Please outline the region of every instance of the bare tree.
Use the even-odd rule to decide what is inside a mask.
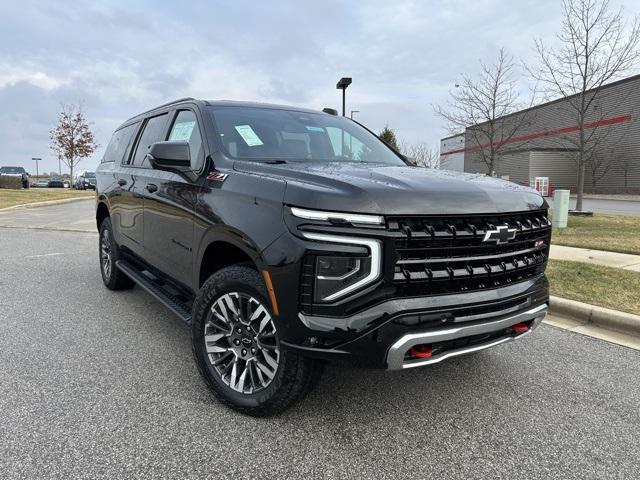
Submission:
[[[57,157],[63,161],[70,169],[71,182],[73,182],[73,175],[74,167],[84,158],[88,157],[95,151],[98,146],[94,140],[94,136],[89,127],[88,123],[83,115],[81,106],[69,105],[63,105],[58,116],[58,121],[56,125],[50,132],[51,144],[50,148],[56,153]]]
[[[516,83],[516,68],[513,57],[507,54],[504,49],[500,49],[496,62],[492,64],[480,63],[481,69],[477,78],[465,74],[454,91],[450,92],[450,99],[445,106],[435,106],[435,113],[445,120],[449,131],[454,134],[464,130],[470,138],[473,150],[485,164],[489,174],[493,175],[496,171],[499,158],[508,147],[509,141],[530,123],[531,112],[524,112],[518,115],[509,116],[527,106],[521,102]]]
[[[595,149],[592,151],[588,152],[586,164],[586,168],[588,168],[590,175],[592,187],[595,191],[598,181],[605,177],[612,169],[615,165],[616,158],[612,152],[607,153],[596,153]]]
[[[400,143],[400,152],[407,157],[417,166],[428,168],[437,168],[439,165],[439,150],[432,148],[426,143],[411,144],[403,140]]]
[[[628,157],[626,156],[621,160],[620,165],[622,169],[624,177],[624,184],[625,190],[628,186],[628,179],[629,175],[633,170],[635,166],[635,162]]]
[[[586,167],[596,157],[601,137],[597,121],[603,109],[594,108],[603,94],[602,87],[607,83],[621,76],[632,68],[639,57],[638,44],[640,32],[640,24],[637,17],[629,26],[623,17],[622,9],[612,13],[609,8],[609,0],[563,0],[563,17],[561,29],[557,36],[559,48],[548,47],[540,38],[535,42],[540,65],[536,67],[528,67],[529,72],[550,95],[563,98],[570,113],[577,123],[578,129],[575,135],[564,137],[577,152],[576,160],[578,169],[576,210],[582,210]]]

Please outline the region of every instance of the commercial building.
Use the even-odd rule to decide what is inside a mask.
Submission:
[[[575,112],[570,105],[580,98],[575,96],[552,101],[503,117],[498,123],[507,132],[516,131],[506,138],[495,163],[494,175],[522,184],[544,183],[553,188],[565,188],[575,191],[577,183],[576,145],[579,131]],[[597,93],[588,112],[586,131],[589,158],[585,174],[585,191],[597,193],[640,193],[640,74],[604,86]],[[487,166],[479,152],[489,145],[477,140],[477,132],[472,125],[461,135],[446,138],[441,140],[441,168],[489,174]],[[456,148],[456,142],[462,145]]]
[[[464,156],[465,134],[462,133],[441,139],[440,144],[440,149],[439,168],[443,169],[459,171],[464,171]]]

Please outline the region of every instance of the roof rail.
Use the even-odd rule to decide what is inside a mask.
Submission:
[[[185,101],[192,100],[196,100],[192,97],[184,97],[156,106],[148,110],[138,114],[131,118],[139,117],[137,116],[144,115],[160,108],[166,107],[171,105]]]

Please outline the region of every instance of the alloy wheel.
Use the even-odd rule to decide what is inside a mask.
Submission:
[[[246,394],[256,393],[267,388],[276,374],[280,358],[279,344],[275,325],[267,308],[257,299],[247,294],[239,292],[231,292],[219,297],[212,305],[205,325],[204,336],[205,348],[211,365],[226,385],[238,392]]]
[[[100,254],[101,262],[104,274],[106,278],[110,278],[111,274],[112,265],[111,244],[109,235],[109,231],[105,228],[102,233],[101,237],[100,246]]]

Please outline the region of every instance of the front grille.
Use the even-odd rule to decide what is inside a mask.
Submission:
[[[551,234],[551,225],[544,210],[530,212],[503,214],[498,215],[418,216],[388,217],[388,228],[394,239],[395,257],[393,281],[400,296],[418,296],[454,293],[494,288],[525,280],[543,272],[546,264]],[[515,237],[502,245],[483,241],[486,232],[504,225],[516,230]]]

